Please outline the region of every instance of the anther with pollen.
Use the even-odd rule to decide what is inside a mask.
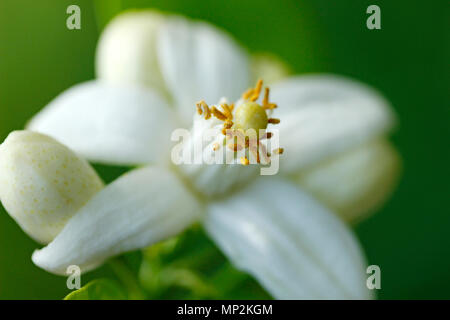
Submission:
[[[241,157],[240,160],[241,164],[245,166],[249,165],[249,159],[246,157]]]
[[[263,82],[260,78],[257,82],[256,86],[257,87],[248,89],[242,96],[243,99],[246,100],[255,101],[258,99],[262,88]]]
[[[225,115],[227,119],[232,120],[233,118],[232,111],[234,107],[234,105],[230,105],[233,107],[228,106],[228,104],[221,104],[222,110],[223,110],[223,114]]]
[[[200,115],[202,115],[204,111],[205,115],[205,119],[208,120],[210,117],[211,119],[211,111],[209,107],[203,99],[196,104],[197,109],[197,113]]]
[[[233,122],[230,120],[226,120],[228,121],[225,121],[223,126],[222,133],[222,134],[226,136],[227,134],[227,130],[228,130],[233,126]]]
[[[279,155],[283,154],[284,150],[283,148],[278,148],[272,151],[276,154],[281,154]]]
[[[259,79],[252,95],[250,98],[250,101],[254,102],[255,101],[258,99],[261,92],[262,87],[263,83],[264,82],[260,79]]]
[[[280,123],[280,119],[273,118],[269,118],[268,121],[268,123],[273,124],[278,124]]]
[[[218,110],[214,105],[211,109],[213,115],[220,120],[225,121],[228,119],[226,115],[225,115],[219,110]]]
[[[270,90],[269,87],[266,87],[265,90],[264,99],[263,97],[262,107],[267,110],[271,110],[277,108],[277,105],[269,102],[269,94]]]
[[[273,134],[272,132],[267,132],[260,138],[261,140],[266,139],[268,140],[272,138]]]

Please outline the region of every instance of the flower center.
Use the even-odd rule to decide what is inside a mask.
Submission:
[[[196,105],[198,115],[195,115],[193,125],[189,135],[172,154],[175,158],[175,164],[181,164],[180,172],[198,193],[210,197],[219,196],[242,186],[250,181],[259,173],[263,175],[273,175],[277,173],[279,168],[279,156],[283,153],[283,149],[279,147],[279,136],[278,131],[271,128],[272,124],[277,124],[281,121],[271,117],[274,108],[278,108],[276,104],[269,102],[269,87],[263,90],[263,83],[260,79],[254,88],[247,90],[237,102],[231,104],[223,97],[218,104],[209,106],[204,100],[200,101]]]
[[[213,116],[223,122],[222,134],[227,138],[224,144],[231,150],[235,152],[248,149],[255,159],[257,163],[261,163],[261,156],[264,156],[264,163],[270,163],[271,153],[268,153],[266,147],[261,141],[271,139],[274,133],[266,132],[268,124],[276,124],[281,123],[279,119],[269,117],[267,113],[271,113],[273,109],[277,108],[277,105],[269,102],[269,87],[265,88],[264,95],[261,104],[255,102],[259,99],[263,85],[263,80],[258,80],[256,86],[243,93],[242,97],[236,104],[236,109],[234,104],[221,103],[217,106],[209,107],[204,100],[196,103],[198,115],[204,115],[205,120],[209,119]],[[241,164],[246,165],[250,164],[249,157],[245,155],[240,158]],[[273,154],[282,154],[284,149],[278,148],[272,151]],[[216,151],[222,146],[216,142],[213,146],[213,150]],[[233,141],[228,144],[229,140]]]

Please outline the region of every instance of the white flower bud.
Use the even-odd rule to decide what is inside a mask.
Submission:
[[[48,136],[30,131],[16,131],[11,133],[0,147],[0,201],[11,216],[22,228],[26,233],[40,243],[49,243],[60,232],[67,222],[89,199],[103,187],[102,181],[90,165],[66,147]]]
[[[312,194],[319,200],[337,213],[343,219],[348,222],[357,223],[376,211],[389,197],[397,184],[401,169],[401,162],[398,154],[391,144],[382,138],[362,145],[301,171],[297,178],[301,186]]]
[[[290,75],[291,71],[287,65],[280,59],[275,55],[264,53],[260,53],[262,54],[257,54],[252,57],[251,61],[252,81],[255,82],[259,79],[264,79],[265,84],[271,85],[280,81],[286,78]]]
[[[108,82],[129,85],[134,85],[147,86],[155,88],[160,92],[165,90],[164,82],[160,73],[157,52],[157,40],[158,30],[164,20],[163,15],[153,11],[131,11],[120,15],[112,20],[107,26],[101,35],[97,49],[96,60],[96,67],[97,77]]]

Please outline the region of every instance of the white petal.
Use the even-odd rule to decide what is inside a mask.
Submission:
[[[170,91],[174,97],[175,103],[183,116],[190,123],[196,102],[203,99],[209,104],[216,104],[221,97],[226,97],[232,102],[249,86],[249,68],[247,55],[227,34],[206,23],[192,22],[179,18],[171,18],[160,30],[158,38],[158,55],[162,74]]]
[[[0,198],[6,210],[16,221],[26,233],[40,243],[48,243],[61,231],[66,223],[92,196],[102,189],[103,183],[91,166],[66,147],[48,136],[29,131],[13,131],[0,147]]]
[[[116,164],[138,164],[156,161],[162,157],[167,156],[170,148],[170,134],[174,128],[174,116],[163,99],[149,89],[134,87],[119,87],[95,81],[91,81],[72,87],[53,100],[50,104],[34,117],[28,125],[29,129],[50,135],[68,146],[91,161]]]
[[[96,70],[98,78],[113,83],[132,85],[138,85],[152,87],[161,92],[165,91],[164,83],[160,73],[159,66],[157,59],[156,41],[158,29],[162,24],[164,16],[153,11],[134,11],[121,14],[110,22],[101,35],[97,49],[96,56]]]
[[[250,273],[277,299],[366,299],[371,297],[366,287],[365,262],[357,242],[351,231],[332,214],[295,186],[277,178],[269,177],[260,177],[254,184],[229,198],[210,205],[205,222],[205,229],[237,267]]]
[[[197,201],[173,173],[163,167],[149,167],[132,171],[109,185],[89,201],[68,223],[59,235],[46,247],[34,253],[32,258],[34,263],[48,271],[58,274],[64,274],[68,265],[78,265],[84,272],[96,267],[110,257],[128,251],[144,247],[167,238],[178,233],[197,219],[202,211]]]
[[[327,75],[313,75],[301,77],[292,78],[274,86],[271,91],[271,100],[279,105],[276,116],[280,118],[280,144],[285,150],[280,170],[291,171],[299,169],[368,140],[385,132],[393,126],[394,118],[387,101],[372,89],[360,83],[342,77]]]
[[[367,143],[336,156],[300,172],[295,178],[303,188],[311,193],[319,200],[337,213],[345,220],[351,222],[356,222],[362,219],[375,210],[383,203],[392,192],[398,180],[400,163],[399,155],[387,140],[378,140]]]

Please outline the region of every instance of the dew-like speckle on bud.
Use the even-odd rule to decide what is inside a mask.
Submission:
[[[71,217],[96,193],[102,189],[103,183],[92,167],[68,148],[48,136],[29,131],[16,131],[11,133],[0,147],[0,199],[4,207],[11,217],[17,221],[24,231],[37,241],[41,243],[48,243],[59,233]]]

